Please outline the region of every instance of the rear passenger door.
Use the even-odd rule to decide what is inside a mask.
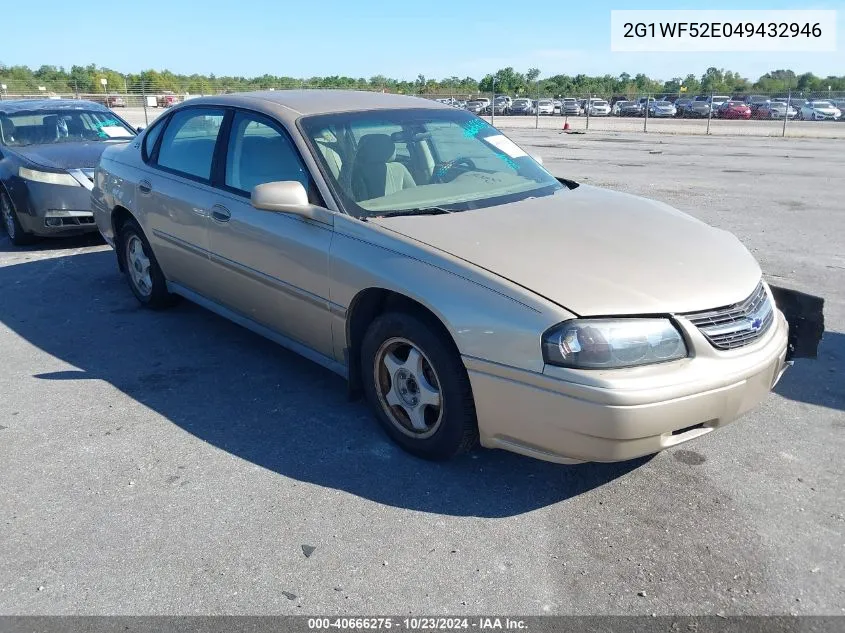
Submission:
[[[210,264],[208,256],[208,215],[216,200],[215,190],[211,186],[212,167],[225,113],[224,108],[206,107],[180,109],[171,116],[159,138],[149,160],[151,167],[137,185],[142,223],[166,277],[170,280],[202,294],[207,294],[214,284],[209,275]]]
[[[209,218],[209,244],[216,282],[213,291],[214,300],[247,317],[331,358],[333,352],[329,306],[328,257],[333,231],[331,226],[290,214],[258,210],[250,205],[250,192],[255,185],[277,181],[300,181],[309,193],[313,203],[323,205],[297,149],[287,132],[279,123],[264,115],[247,111],[235,110],[231,123],[226,150],[217,175],[217,197]]]

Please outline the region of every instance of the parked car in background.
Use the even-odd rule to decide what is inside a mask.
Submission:
[[[649,106],[648,111],[649,117],[660,118],[665,118],[674,117],[677,112],[675,105],[667,101],[655,101]]]
[[[477,115],[481,115],[487,106],[487,103],[477,100],[467,102],[463,108]]]
[[[287,90],[200,98],[177,106],[154,122],[138,142],[104,152],[91,198],[99,230],[115,251],[129,288],[143,307],[166,308],[178,294],[286,346],[348,379],[350,394],[363,393],[385,433],[409,453],[429,459],[445,461],[480,444],[557,462],[620,461],[654,453],[722,428],[761,402],[787,369],[788,326],[755,259],[738,239],[662,203],[556,178],[493,126],[482,124],[469,113],[433,102],[382,93]],[[439,160],[401,162],[405,153]],[[578,235],[561,249],[561,235]]]
[[[489,106],[488,105],[487,111],[491,110],[491,107],[493,108],[496,115],[508,115],[510,112],[512,100],[511,101],[510,97],[499,96],[495,98],[493,106]]]
[[[766,103],[755,104],[750,107],[752,111],[751,118],[756,119],[773,119],[782,120],[786,117],[793,119],[797,116],[798,112],[794,107],[789,106],[787,116],[787,104],[782,102],[770,101]]]
[[[842,116],[842,112],[837,108],[828,100],[813,100],[805,103],[799,111],[798,118],[802,120],[837,120]]]
[[[711,108],[709,100],[709,96],[703,95],[698,95],[688,104],[684,111],[684,116],[688,118],[706,118],[711,115]]]
[[[676,116],[682,117],[685,116],[686,110],[693,102],[693,98],[689,97],[684,97],[676,100],[674,103],[676,110]]]
[[[744,119],[746,120],[751,118],[751,108],[743,101],[725,101],[717,110],[716,115],[718,118],[727,119]]]
[[[157,107],[164,108],[168,108],[179,103],[179,99],[174,93],[170,92],[165,92],[156,96],[156,103]]]
[[[126,107],[126,101],[124,97],[120,95],[109,95],[106,99],[106,106],[109,108]]]
[[[744,102],[751,107],[756,104],[766,103],[771,101],[771,97],[764,95],[749,95],[744,98]]]
[[[593,117],[609,116],[611,112],[611,107],[607,101],[598,99],[592,99],[589,104],[589,115]]]
[[[616,116],[621,116],[621,108],[625,105],[632,102],[625,100],[617,100],[613,105],[611,109],[611,115]]]
[[[531,100],[524,98],[518,98],[512,101],[508,114],[515,115],[530,115],[534,114],[534,107]]]
[[[724,96],[714,95],[708,98],[708,102],[712,110],[713,116],[717,114],[719,107],[726,102],[731,101],[731,96]]]
[[[540,99],[537,103],[536,108],[540,115],[552,115],[554,112],[554,105],[552,100],[546,99]]]
[[[553,102],[553,113],[562,113],[562,101],[558,99],[554,99]]]
[[[637,101],[627,101],[620,106],[619,115],[624,117],[643,116],[643,105]]]
[[[564,98],[562,102],[563,111],[563,115],[568,116],[578,116],[581,111],[580,106],[576,98]]]
[[[96,231],[90,200],[94,171],[104,148],[133,140],[136,133],[129,124],[101,104],[82,100],[0,100],[0,216],[3,228],[15,246],[31,244],[38,237],[56,237]]]

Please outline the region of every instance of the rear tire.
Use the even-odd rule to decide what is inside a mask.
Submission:
[[[145,307],[156,310],[170,307],[178,301],[178,297],[168,292],[165,278],[159,266],[151,247],[140,226],[134,219],[128,219],[120,227],[117,241],[118,255],[121,259],[121,263],[131,290],[140,303]]]
[[[20,223],[10,198],[6,191],[0,187],[0,220],[2,220],[2,225],[13,245],[18,246],[24,246],[33,244],[36,240],[35,236],[29,233],[25,232]]]
[[[436,461],[446,461],[470,450],[478,444],[478,433],[473,395],[466,370],[457,352],[437,326],[425,318],[402,312],[390,312],[378,316],[369,327],[363,339],[361,349],[361,374],[366,397],[378,420],[387,434],[406,451],[420,458]]]

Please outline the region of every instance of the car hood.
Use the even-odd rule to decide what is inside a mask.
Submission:
[[[445,252],[505,278],[580,315],[605,315],[679,313],[715,308],[744,300],[754,289],[762,274],[757,262],[733,234],[709,226],[665,204],[635,196],[582,185],[572,190],[563,190],[554,195],[504,205],[444,215],[373,218],[369,221]]]
[[[92,168],[97,166],[101,155],[106,148],[116,144],[123,145],[128,141],[84,142],[70,142],[34,145],[9,148],[30,162],[44,167],[57,169]]]

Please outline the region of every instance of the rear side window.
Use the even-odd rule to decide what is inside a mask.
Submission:
[[[159,149],[157,164],[161,167],[174,171],[186,176],[209,181],[215,148],[224,116],[224,110],[213,108],[190,108],[176,113],[170,118],[163,133]]]

